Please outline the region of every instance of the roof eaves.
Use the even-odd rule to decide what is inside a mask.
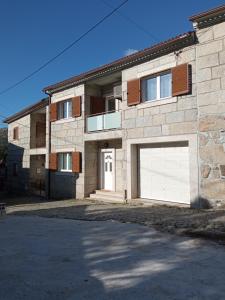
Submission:
[[[102,76],[106,74],[115,72],[123,69],[129,67],[133,66],[137,64],[172,52],[190,45],[194,44],[196,41],[196,36],[194,30],[175,37],[164,42],[162,42],[151,47],[147,48],[129,56],[115,61],[111,63],[98,68],[68,79],[53,85],[47,87],[42,90],[45,92],[53,93],[85,82]]]
[[[195,23],[197,23],[197,27],[200,29],[208,27],[222,22],[225,21],[225,5],[223,5],[218,7],[207,11],[190,17],[189,20]]]
[[[45,98],[41,100],[32,105],[31,105],[16,113],[11,116],[10,116],[3,120],[3,122],[8,124],[13,122],[37,110],[47,106],[49,103],[49,98]]]

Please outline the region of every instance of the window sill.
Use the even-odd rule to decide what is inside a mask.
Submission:
[[[60,119],[55,121],[54,123],[56,124],[67,123],[74,121],[75,121],[75,118],[71,117],[71,118]]]
[[[143,102],[138,105],[138,108],[145,108],[157,106],[173,103],[177,102],[178,97],[170,97],[161,99],[156,100],[148,101]]]

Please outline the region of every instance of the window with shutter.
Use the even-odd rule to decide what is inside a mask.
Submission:
[[[15,127],[13,130],[13,140],[19,140],[19,127]]]
[[[76,173],[81,173],[81,167],[82,163],[81,156],[81,152],[73,152],[72,155],[72,171]]]
[[[50,153],[49,160],[49,169],[52,171],[56,171],[57,169],[57,153]]]
[[[177,66],[172,69],[172,96],[177,96],[187,94],[191,92],[191,66],[187,64],[183,64]]]
[[[78,97],[73,97],[72,100],[72,116],[75,117],[80,117],[81,115],[81,96],[76,96]]]
[[[139,104],[141,101],[141,92],[140,83],[140,79],[136,79],[127,82],[127,103],[129,106]]]
[[[57,120],[57,103],[52,103],[50,106],[50,122],[53,122]]]

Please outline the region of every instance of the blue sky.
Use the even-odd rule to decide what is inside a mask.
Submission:
[[[141,30],[117,13],[112,16],[69,51],[32,78],[0,97],[0,114],[7,116],[16,112],[24,107],[46,96],[42,92],[42,88],[108,62],[112,61],[125,55],[129,49],[140,50],[151,45],[192,29],[192,25],[188,20],[188,16],[225,4],[222,0],[194,0],[184,1],[172,0],[168,1],[136,0],[131,0],[121,8],[120,12],[133,20],[146,30]],[[1,7],[0,14],[0,34],[1,38],[0,63],[0,92],[6,88],[24,77],[52,57],[69,44],[112,9],[105,3],[115,6],[120,4],[123,0],[85,0],[81,1],[75,0],[13,0],[0,0]],[[154,40],[151,35],[156,36]]]

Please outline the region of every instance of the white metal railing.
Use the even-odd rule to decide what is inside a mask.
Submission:
[[[121,112],[119,111],[115,111],[111,112],[106,112],[101,114],[91,115],[86,117],[86,131],[89,132],[99,131],[113,129],[121,128]]]

